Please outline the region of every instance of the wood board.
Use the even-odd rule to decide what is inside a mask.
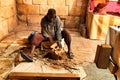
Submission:
[[[25,63],[21,63],[18,65],[12,70],[11,71],[8,77],[10,80],[15,79],[19,79],[17,80],[22,79],[26,79],[30,80],[28,79],[32,80],[30,79],[37,80],[35,79],[44,80],[42,79],[59,80],[63,79],[66,80],[80,80],[80,76],[82,76],[78,73],[80,72],[78,71],[75,72],[75,71],[72,73],[67,70],[66,69],[61,67],[62,68],[56,69],[47,65],[44,65],[38,62],[31,62],[27,63],[29,62],[23,62]],[[81,71],[83,72],[82,75],[85,74],[86,77],[86,75],[84,71],[84,70]]]

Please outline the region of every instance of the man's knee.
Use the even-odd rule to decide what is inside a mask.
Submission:
[[[70,34],[68,30],[64,29],[62,32],[62,35],[65,36],[70,36]]]

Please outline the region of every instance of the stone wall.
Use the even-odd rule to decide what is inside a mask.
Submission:
[[[4,38],[2,37],[8,34],[16,25],[17,24],[16,11],[16,4],[15,0],[0,0],[0,39]]]
[[[57,16],[58,14],[64,23],[65,27],[78,27],[80,23],[84,23],[85,15],[86,17],[86,9],[88,0],[15,0],[17,1],[17,5],[18,17],[19,21],[21,21],[27,23],[27,25],[29,25],[40,26],[40,22],[42,17],[46,14],[48,9],[51,8],[52,8],[56,9],[57,13]]]
[[[94,0],[94,5],[96,8],[97,4],[102,3],[106,3],[108,1],[106,0]]]

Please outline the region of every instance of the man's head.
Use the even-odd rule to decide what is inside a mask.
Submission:
[[[49,21],[51,22],[55,19],[56,15],[56,10],[51,8],[48,10],[47,16],[48,20]]]

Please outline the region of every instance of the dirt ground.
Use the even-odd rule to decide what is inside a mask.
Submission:
[[[62,53],[62,58],[57,60],[53,59],[49,56],[50,57],[46,56],[48,57],[45,56],[47,52],[45,51],[41,51],[40,49],[42,48],[37,48],[34,53],[35,53],[33,60],[35,60],[33,61],[39,60],[49,65],[54,68],[58,68],[63,67],[68,70],[71,71],[71,69],[75,69],[73,70],[77,69],[72,67],[77,66],[82,66],[84,69],[87,75],[81,80],[115,80],[114,75],[110,73],[109,69],[98,69],[94,63],[95,54],[97,45],[99,44],[103,44],[104,42],[105,41],[96,40],[92,40],[81,37],[79,33],[76,31],[70,31],[72,38],[72,50],[74,57],[73,59],[68,59],[65,52]],[[25,53],[29,52],[30,50],[31,49],[27,48],[26,49],[25,40],[32,31],[39,31],[40,29],[40,27],[32,26],[20,25],[12,32],[0,42],[0,71],[2,79],[4,76],[5,78],[8,73],[3,74],[4,72],[8,72],[14,67],[18,64],[24,61],[24,59],[20,57],[20,52],[23,51]],[[66,45],[65,47],[65,51],[67,51]],[[17,61],[16,59],[17,56]],[[18,59],[19,57],[19,61]]]

